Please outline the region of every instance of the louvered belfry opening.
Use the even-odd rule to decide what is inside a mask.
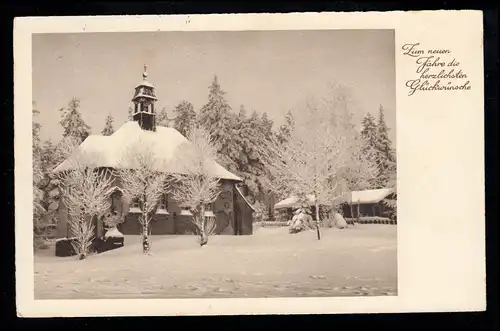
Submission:
[[[155,104],[157,100],[155,93],[155,89],[153,85],[147,81],[147,68],[145,64],[143,75],[143,79],[141,83],[135,87],[135,92],[132,101],[134,104],[134,109],[133,120],[136,121],[143,130],[156,131]]]

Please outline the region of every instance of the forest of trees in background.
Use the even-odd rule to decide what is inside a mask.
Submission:
[[[247,197],[257,211],[255,215],[256,220],[271,220],[273,216],[273,205],[278,197],[269,189],[267,179],[269,175],[262,158],[263,150],[269,141],[286,142],[296,126],[294,113],[291,109],[284,116],[283,124],[277,128],[266,112],[249,111],[241,104],[237,111],[230,106],[225,97],[226,93],[219,84],[217,76],[215,76],[209,88],[207,102],[197,111],[189,101],[183,100],[172,110],[174,116],[170,119],[165,108],[161,108],[156,117],[157,125],[173,127],[185,136],[189,135],[188,131],[194,121],[209,130],[218,142],[219,163],[242,178],[247,189]],[[33,170],[35,227],[56,218],[57,200],[57,183],[50,175],[53,168],[61,162],[57,156],[58,144],[53,144],[51,140],[41,142],[39,134],[40,125],[37,119],[38,112],[34,103],[33,108]],[[396,161],[395,152],[388,134],[389,130],[385,122],[384,109],[380,105],[377,120],[369,111],[362,121],[360,134],[366,147],[376,150],[376,159],[367,162],[375,162],[378,170],[376,178],[367,186],[349,188],[352,190],[369,188],[396,187]],[[61,117],[60,124],[63,129],[63,138],[68,137],[76,138],[82,143],[91,133],[91,127],[85,123],[79,110],[80,102],[78,98],[72,98],[66,107],[60,109]],[[109,114],[105,120],[105,124],[101,134],[110,135],[115,131],[113,117]],[[357,132],[356,123],[352,123],[352,110],[347,109],[346,127]],[[132,119],[132,106],[128,111],[128,120]]]

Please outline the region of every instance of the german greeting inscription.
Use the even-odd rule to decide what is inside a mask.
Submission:
[[[421,48],[419,43],[409,43],[402,46],[403,55],[411,57],[415,59],[416,69],[416,77],[405,82],[406,87],[409,89],[408,94],[410,96],[414,95],[417,91],[446,91],[471,90],[471,84],[467,74],[461,69],[459,60],[453,56],[452,51],[448,49],[425,49]]]

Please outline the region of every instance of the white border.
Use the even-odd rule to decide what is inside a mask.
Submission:
[[[478,11],[428,11],[424,12],[400,12],[253,14],[147,16],[42,17],[16,18],[14,22],[15,118],[16,282],[18,315],[27,317],[86,316],[131,316],[237,314],[304,314],[456,311],[485,310],[484,212],[483,69],[482,13]],[[32,214],[31,126],[26,122],[31,116],[31,34],[39,33],[154,31],[263,30],[315,30],[319,29],[396,29],[397,138],[398,152],[398,297],[232,299],[34,300],[33,287]],[[420,93],[412,97],[406,96],[404,81],[414,76],[414,63],[400,52],[401,44],[418,41],[427,47],[447,48],[456,53],[474,88],[466,93]]]

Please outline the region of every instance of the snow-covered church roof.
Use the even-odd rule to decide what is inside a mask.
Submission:
[[[182,169],[176,161],[175,156],[176,151],[179,146],[184,143],[189,143],[188,139],[175,129],[161,126],[157,126],[155,131],[142,130],[138,123],[134,121],[128,121],[114,133],[110,136],[94,135],[90,135],[77,149],[70,157],[55,168],[54,172],[69,170],[73,169],[74,159],[84,165],[89,164],[98,167],[120,168],[119,167],[133,168],[133,164],[127,164],[129,158],[125,156],[128,150],[137,143],[143,143],[149,147],[154,156],[156,170],[171,173],[183,173]],[[222,179],[241,181],[242,179],[227,170],[215,161],[212,164],[211,172],[212,176]]]

